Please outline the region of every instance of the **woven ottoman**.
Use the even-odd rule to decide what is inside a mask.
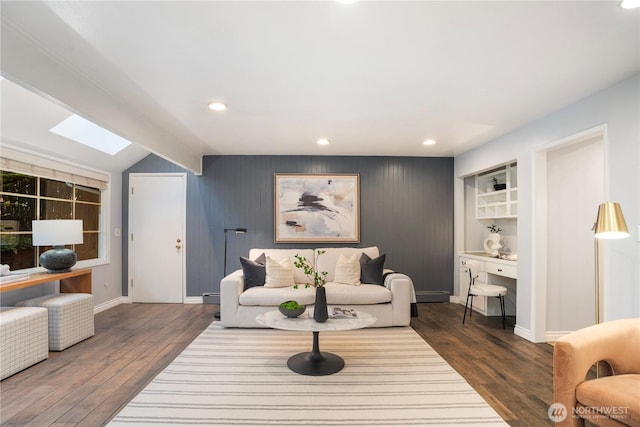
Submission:
[[[75,293],[58,293],[39,297],[19,302],[15,306],[28,307],[42,307],[47,309],[48,314],[49,351],[61,351],[77,343],[94,335],[93,294]]]
[[[0,307],[0,380],[8,377],[37,363],[48,358],[48,348],[47,309],[35,307]]]

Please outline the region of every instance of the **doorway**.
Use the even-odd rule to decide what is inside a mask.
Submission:
[[[129,294],[132,302],[153,303],[183,303],[186,294],[185,283],[185,258],[186,174],[181,173],[165,174],[152,174],[134,173],[129,176],[129,231],[128,242],[129,264]]]
[[[536,281],[538,300],[541,304],[536,304],[536,330],[545,332],[539,340],[552,341],[568,332],[594,324],[595,302],[595,277],[593,225],[599,204],[606,199],[605,184],[606,180],[605,163],[606,126],[601,126],[548,145],[536,153],[536,238]]]

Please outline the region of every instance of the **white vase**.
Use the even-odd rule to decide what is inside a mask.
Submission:
[[[493,256],[499,256],[499,249],[503,247],[500,242],[501,236],[497,233],[492,233],[484,240],[483,244],[485,252]]]

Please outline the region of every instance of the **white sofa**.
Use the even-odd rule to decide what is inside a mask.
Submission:
[[[341,253],[348,257],[356,253],[358,260],[363,252],[373,259],[380,255],[377,246],[367,248],[321,248],[327,252],[318,257],[317,271],[327,271],[326,293],[329,310],[333,306],[351,308],[374,315],[378,319],[371,327],[409,326],[411,316],[411,304],[415,299],[412,281],[404,274],[394,273],[385,275],[384,285],[376,284],[361,284],[356,286],[333,282],[335,265]],[[313,305],[315,298],[315,287],[306,288],[303,284],[310,281],[300,268],[294,268],[294,281],[301,285],[295,290],[293,286],[277,288],[271,288],[263,286],[256,286],[245,289],[243,271],[240,269],[223,278],[220,285],[221,305],[221,324],[225,327],[257,328],[264,327],[255,321],[258,315],[268,311],[277,310],[277,306],[284,301],[293,300],[305,305]],[[314,259],[314,249],[251,249],[248,259],[255,260],[263,253],[277,261],[282,261],[287,257],[295,262],[295,255],[305,256],[313,265]]]

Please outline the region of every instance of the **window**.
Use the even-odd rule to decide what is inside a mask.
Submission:
[[[101,189],[75,183],[4,170],[0,170],[0,235],[2,264],[9,264],[12,271],[37,267],[39,255],[49,247],[32,247],[32,220],[41,219],[79,219],[83,221],[83,244],[67,246],[76,251],[79,260],[100,258],[101,214]]]

